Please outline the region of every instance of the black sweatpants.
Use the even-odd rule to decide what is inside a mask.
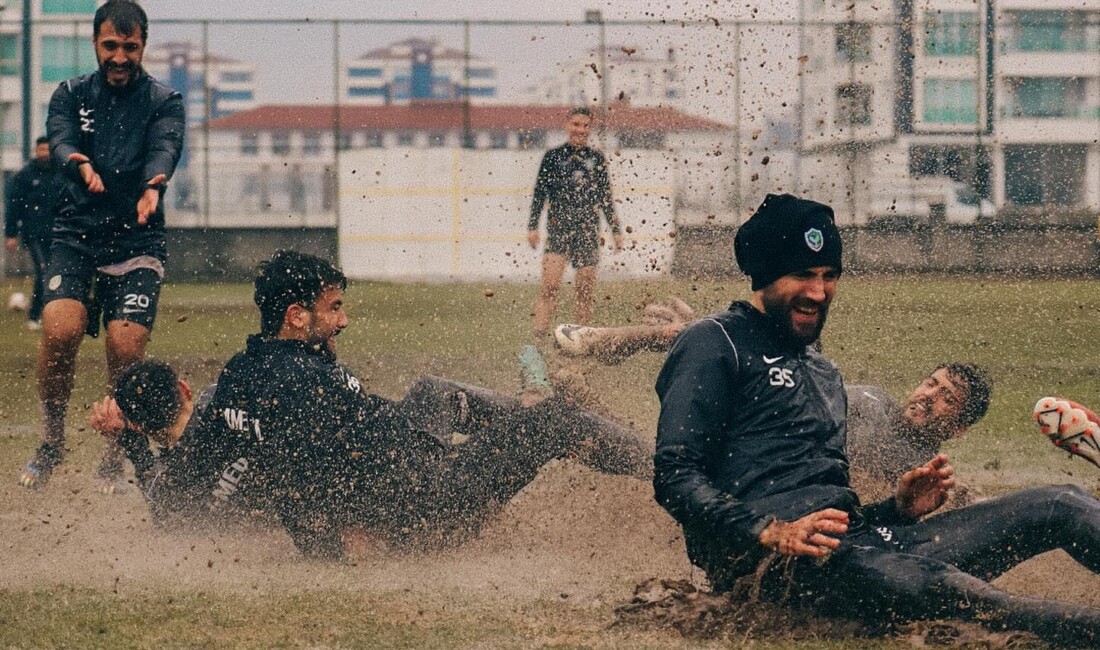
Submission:
[[[942,514],[912,525],[877,527],[874,523],[844,538],[841,548],[822,564],[800,558],[790,575],[801,595],[830,613],[862,618],[900,617],[906,619],[952,618],[977,620],[992,626],[1028,631],[1055,643],[1093,647],[1100,641],[1100,609],[1047,600],[1011,595],[987,583],[1026,559],[1059,547],[1093,572],[1100,573],[1100,502],[1077,486],[1065,485],[1028,489]]]

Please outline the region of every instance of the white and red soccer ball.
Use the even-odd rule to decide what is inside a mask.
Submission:
[[[27,310],[28,306],[28,300],[26,295],[22,292],[13,292],[9,297],[7,303],[7,308],[12,311],[23,312]]]

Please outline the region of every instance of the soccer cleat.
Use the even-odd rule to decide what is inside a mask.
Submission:
[[[1037,402],[1032,414],[1040,427],[1040,431],[1050,439],[1053,444],[1065,450],[1071,455],[1076,455],[1100,468],[1100,424],[1097,415],[1074,402],[1054,397],[1044,397]]]
[[[598,334],[596,328],[581,325],[569,324],[563,324],[554,329],[555,345],[564,354],[570,356],[584,356],[589,354]]]
[[[37,490],[46,486],[56,465],[60,463],[63,455],[63,451],[48,443],[43,443],[37,450],[34,457],[21,472],[19,478],[19,485],[27,489]]]
[[[549,372],[544,358],[534,345],[524,345],[521,350],[519,357],[522,390],[551,391],[552,387],[549,377]]]

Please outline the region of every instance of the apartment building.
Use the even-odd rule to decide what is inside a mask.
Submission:
[[[553,74],[544,77],[523,91],[524,101],[531,104],[568,105],[584,105],[599,104],[605,86],[609,101],[624,101],[636,106],[679,106],[684,96],[684,86],[673,49],[669,49],[663,56],[651,56],[632,45],[616,45],[606,48],[606,66],[600,64],[600,53],[594,50],[580,58],[558,63]],[[597,74],[597,68],[603,71]]]
[[[496,63],[444,45],[433,39],[411,38],[371,50],[343,65],[340,81],[342,102],[350,104],[367,105],[406,104],[413,101],[449,101],[469,99],[478,103],[494,103],[498,95]]]

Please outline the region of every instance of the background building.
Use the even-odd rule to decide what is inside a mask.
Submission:
[[[535,104],[593,105],[600,102],[605,82],[609,101],[624,101],[636,106],[669,106],[678,107],[684,95],[683,83],[675,59],[675,50],[670,48],[664,57],[649,57],[634,46],[619,45],[606,48],[607,70],[601,70],[599,51],[589,51],[585,57],[559,63],[556,67],[555,73],[526,88],[523,94],[524,101]]]
[[[437,40],[411,38],[369,51],[344,65],[341,76],[341,97],[346,103],[375,105],[404,104],[414,101],[450,101],[468,98],[479,103],[493,103],[497,98],[497,69],[495,63],[440,44]]]

